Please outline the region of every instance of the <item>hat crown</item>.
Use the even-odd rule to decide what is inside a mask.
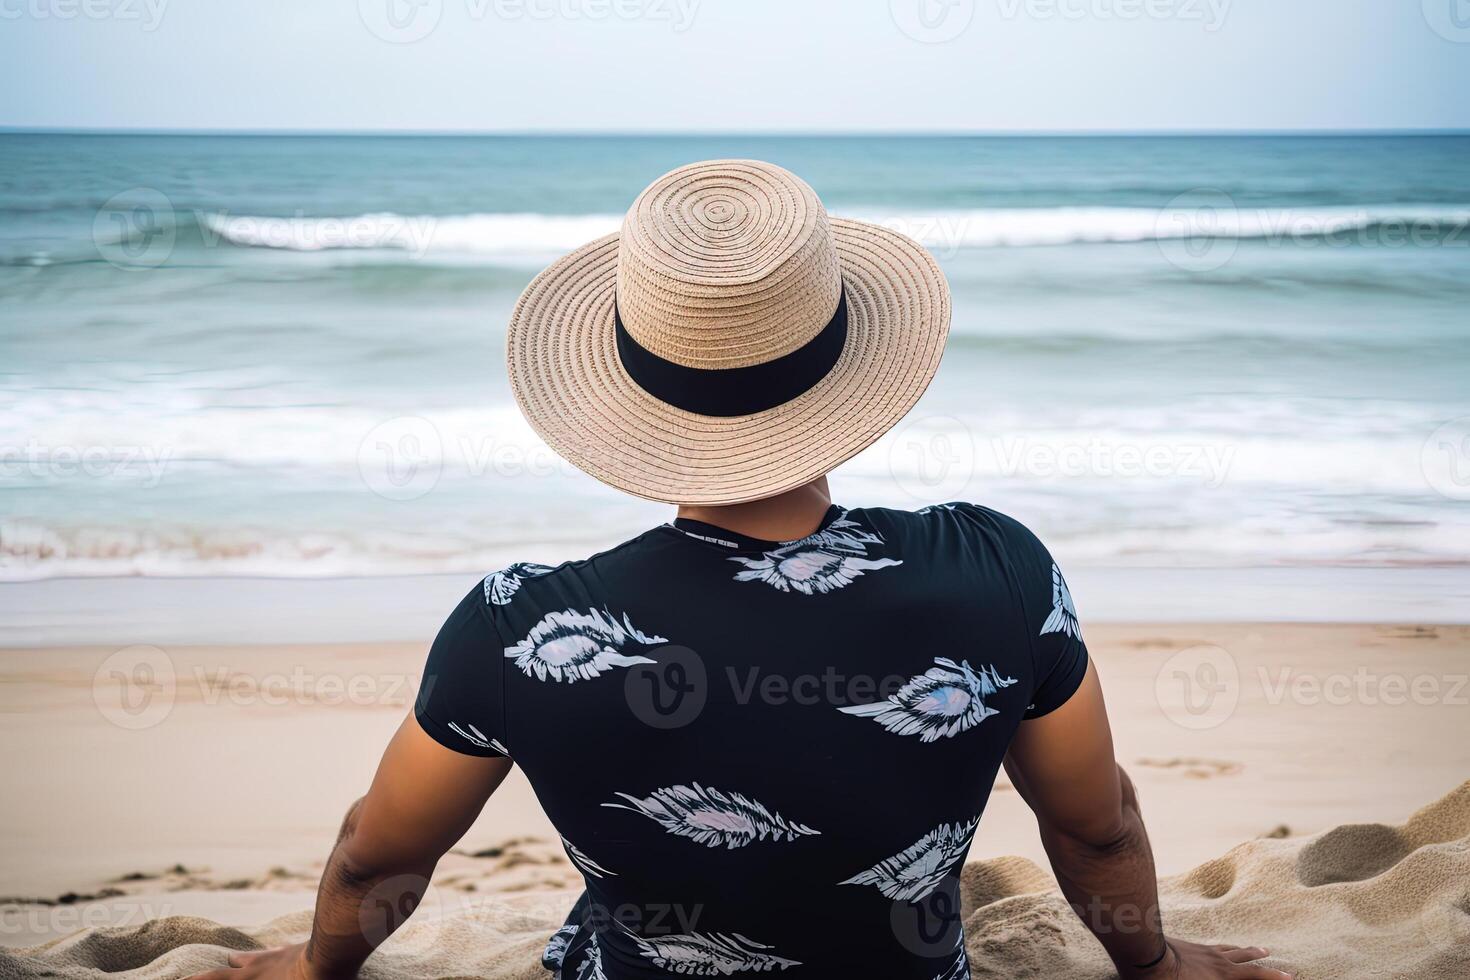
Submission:
[[[687,367],[707,369],[739,368],[768,362],[797,350],[817,336],[832,318],[842,291],[840,268],[825,209],[809,185],[785,169],[759,160],[720,160],[691,164],[666,173],[641,193],[625,216],[618,244],[617,305],[625,329],[638,344],[663,359]]]

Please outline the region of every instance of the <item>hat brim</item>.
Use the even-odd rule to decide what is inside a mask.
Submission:
[[[646,499],[677,504],[726,505],[766,498],[797,487],[827,473],[879,439],[915,405],[938,369],[949,327],[951,308],[948,286],[934,258],[916,242],[880,225],[832,217],[829,226],[839,258],[848,306],[848,331],[844,349],[830,372],[810,390],[774,408],[748,415],[720,418],[683,411],[648,394],[624,371],[616,351],[613,315],[619,235],[603,237],[556,261],[533,280],[518,300],[507,331],[508,370],[514,396],[533,429],[557,454],[606,484]]]

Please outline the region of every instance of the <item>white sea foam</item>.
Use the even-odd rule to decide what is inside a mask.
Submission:
[[[1454,232],[1456,226],[1469,246],[1470,209],[1430,205],[1385,205],[1306,208],[1243,208],[1205,197],[1197,202],[1189,198],[1160,208],[1080,207],[976,209],[954,211],[882,213],[876,212],[856,216],[890,227],[936,249],[1047,246],[1087,243],[1122,243],[1187,239],[1264,239],[1276,241],[1334,240],[1373,228],[1385,228],[1384,242],[1397,235],[1426,234],[1436,231]]]
[[[1133,456],[1141,457],[1140,478],[1185,478],[1198,482],[1422,492],[1421,444],[1444,418],[1435,405],[1411,405],[1390,401],[1215,398],[1187,405],[1091,407],[1064,404],[1049,412],[916,415],[848,465],[851,472],[902,475],[934,464],[898,443],[943,441],[978,478],[1000,477],[1058,482],[1130,478]],[[246,467],[300,467],[304,471],[360,470],[386,453],[408,452],[421,463],[474,478],[566,475],[576,472],[546,447],[512,403],[449,405],[403,413],[363,406],[291,404],[284,393],[182,389],[160,381],[112,390],[36,391],[13,396],[0,419],[0,478],[95,476],[113,460],[126,478],[153,478],[153,468],[205,463]]]
[[[451,255],[478,255],[513,260],[530,260],[563,253],[618,229],[620,218],[614,215],[484,214],[452,215],[402,215],[391,213],[375,213],[344,217],[268,217],[214,213],[201,216],[203,226],[209,232],[234,245],[309,252],[336,250],[371,249],[402,251],[419,258],[429,253]]]
[[[1354,241],[1354,234],[1381,228],[1375,244],[1414,244],[1416,236],[1449,235],[1470,246],[1470,208],[1438,205],[1374,205],[1301,208],[1247,208],[1206,198],[1197,203],[1188,199],[1160,208],[1122,207],[1075,207],[902,210],[857,209],[850,215],[900,231],[934,249],[1048,246],[1084,243],[1116,243],[1184,239],[1262,239],[1278,241]],[[539,259],[564,252],[618,229],[620,217],[612,214],[569,215],[526,213],[439,215],[406,215],[384,212],[342,217],[272,217],[213,213],[200,216],[206,232],[235,245],[307,252],[372,249],[403,251],[417,257],[432,255],[471,255],[511,261]]]
[[[0,524],[0,580],[102,575],[366,575],[484,570],[515,541],[562,541],[604,545],[663,519],[660,508],[628,500],[623,511],[545,446],[509,403],[428,408],[403,417],[365,407],[286,405],[259,391],[250,405],[237,390],[221,405],[207,393],[159,384],[111,392],[36,393],[13,400],[0,419],[0,485],[49,488]],[[1217,399],[1192,407],[1122,407],[915,417],[840,469],[835,484],[841,499],[909,508],[944,499],[976,499],[1031,521],[1045,518],[1061,552],[1073,561],[1100,565],[1401,564],[1454,564],[1470,552],[1470,529],[1456,518],[1457,502],[1440,497],[1425,482],[1423,445],[1435,422],[1432,407],[1370,402]]]
[[[60,577],[170,576],[197,577],[248,576],[311,578],[442,573],[480,574],[516,559],[561,560],[586,557],[657,523],[585,526],[578,537],[549,537],[528,543],[503,526],[481,523],[469,514],[454,527],[411,533],[378,528],[336,528],[308,532],[257,526],[204,528],[174,522],[146,528],[117,525],[66,526],[58,522],[0,521],[0,582],[36,581]],[[1231,516],[1219,510],[1192,513],[1190,526],[1153,522],[1141,506],[1136,513],[1121,509],[1121,499],[1088,498],[1094,522],[1079,521],[1081,501],[1057,497],[1029,501],[1013,487],[1002,486],[985,499],[1002,512],[1029,516],[1069,510],[1071,519],[1054,518],[1066,528],[1045,535],[1052,550],[1067,567],[1266,567],[1270,566],[1465,567],[1470,549],[1470,529],[1445,522],[1439,526],[1339,525],[1333,520],[1281,512],[1274,518]],[[898,498],[886,503],[911,508],[917,502]],[[1118,515],[1133,526],[1122,528],[1108,518]],[[833,485],[839,489],[855,485],[839,477]],[[1155,497],[1139,498],[1134,503],[1163,502]]]

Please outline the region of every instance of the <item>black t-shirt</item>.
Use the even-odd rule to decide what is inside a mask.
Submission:
[[[1060,707],[1080,685],[1088,662],[1070,595],[1046,548],[1020,523],[983,507],[956,502],[913,511],[831,508],[816,533],[795,542],[769,542],[681,518],[586,560],[551,567],[521,563],[486,577],[448,618],[430,653],[415,713],[426,732],[450,749],[473,755],[509,755],[523,768],[588,891],[546,954],[567,980],[786,973],[793,976],[944,980],[968,976],[958,910],[957,875],[1010,740],[1021,722]]]

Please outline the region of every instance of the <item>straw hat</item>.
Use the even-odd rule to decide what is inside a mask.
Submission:
[[[653,500],[685,504],[732,504],[772,496],[815,479],[870,445],[901,419],[923,393],[939,365],[950,319],[949,289],[933,257],[915,242],[882,226],[829,216],[813,190],[790,171],[756,160],[721,160],[690,164],[667,173],[642,192],[627,213],[620,233],[598,239],[555,262],[532,281],[514,308],[507,334],[509,375],[516,400],[537,434],[574,465],[613,487]]]

